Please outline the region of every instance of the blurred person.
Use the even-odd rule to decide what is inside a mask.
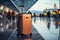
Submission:
[[[41,14],[39,14],[40,19],[41,21]]]
[[[59,20],[60,18],[60,9],[58,9],[58,10]]]
[[[8,20],[4,23],[8,23],[6,25],[6,29],[10,29],[11,24],[10,26],[11,20],[11,14],[10,10],[9,10],[6,17],[7,19]]]
[[[0,14],[0,18],[3,18],[3,15],[1,11]]]
[[[50,14],[51,14],[49,10],[47,13],[47,16],[50,20]]]
[[[40,15],[40,20],[42,20],[43,16],[42,18],[42,13],[40,13],[39,17]]]
[[[50,26],[51,22],[49,20],[48,23],[47,27],[50,31]]]
[[[55,24],[55,28],[58,29],[58,21],[56,19]]]
[[[55,28],[58,29],[58,23],[59,19],[58,12],[57,11],[53,11],[54,15],[53,15],[55,23]]]
[[[7,14],[7,17],[10,22],[11,22],[11,14],[10,10]]]
[[[60,15],[59,13],[59,17],[60,19]]]
[[[47,21],[48,23],[47,28],[50,29],[50,25],[51,23],[50,18],[50,14],[51,14],[49,10],[47,13]]]
[[[36,14],[34,12],[34,23],[36,20]]]
[[[57,11],[53,11],[55,15],[53,15],[53,16],[55,20],[59,18],[58,13]]]
[[[55,19],[58,19],[59,18],[58,13],[56,10],[56,14]]]
[[[12,17],[13,23],[15,20],[16,15],[14,11],[12,11]]]
[[[58,22],[60,21],[57,10],[56,12],[55,19],[55,25],[56,27],[54,28],[58,29]]]

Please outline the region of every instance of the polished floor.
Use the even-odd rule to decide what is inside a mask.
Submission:
[[[52,18],[48,19],[50,18],[40,17],[33,17],[32,20],[32,37],[27,36],[22,38],[20,37],[17,38],[16,34],[17,34],[16,28],[17,30],[16,25],[16,21],[12,23],[7,22],[6,20],[0,22],[5,22],[3,23],[4,25],[3,24],[4,27],[0,29],[0,40],[59,40],[60,36],[59,35],[59,30],[60,26],[59,28],[60,25],[57,24],[57,21],[59,22],[59,19],[57,20],[56,19]],[[10,27],[9,25],[10,25],[11,25]],[[8,29],[8,25],[9,27]]]
[[[32,23],[41,36],[46,40],[59,40],[60,36],[59,38],[60,33],[59,35],[60,24],[57,22],[60,22],[60,19],[58,18],[56,19],[52,17],[51,18],[41,17],[35,17],[37,18],[32,18],[34,19]]]
[[[39,34],[39,32],[34,28],[34,25],[32,25],[32,37],[27,36],[27,37],[23,37],[23,38],[19,37],[17,38],[17,31],[16,31],[17,28],[16,28],[16,21],[12,23],[12,26],[11,23],[8,22],[5,20],[4,21],[1,20],[1,22],[4,22],[3,24],[4,24],[3,26],[5,26],[2,28],[0,30],[2,31],[0,31],[0,40],[44,40],[44,38]],[[7,25],[8,25],[8,26]],[[10,26],[9,25],[10,25]],[[9,26],[9,27],[8,27]]]
[[[32,37],[27,36],[27,37],[23,37],[22,39],[21,37],[17,38],[17,36],[16,36],[16,32],[14,33],[13,36],[12,33],[13,33],[13,31],[5,31],[5,32],[0,32],[0,40],[44,40],[44,38],[39,34],[38,31],[33,27],[33,30],[32,30]],[[12,36],[11,35],[12,35]]]

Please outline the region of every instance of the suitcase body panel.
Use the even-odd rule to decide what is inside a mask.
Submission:
[[[32,33],[32,24],[31,15],[29,14],[20,14],[20,26],[19,30],[20,34],[22,34],[27,35]]]

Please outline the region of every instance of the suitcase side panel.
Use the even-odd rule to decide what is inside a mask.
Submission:
[[[29,14],[23,14],[23,19],[22,17],[23,25],[22,24],[23,28],[22,26],[23,32],[22,33],[26,35],[32,33],[32,24],[31,15]]]

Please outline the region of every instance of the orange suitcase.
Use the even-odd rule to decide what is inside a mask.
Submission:
[[[32,33],[32,23],[31,14],[20,14],[19,17],[20,15],[19,21],[19,25],[20,25],[18,29],[19,29],[19,32],[18,33],[22,35],[30,35],[31,37]]]

